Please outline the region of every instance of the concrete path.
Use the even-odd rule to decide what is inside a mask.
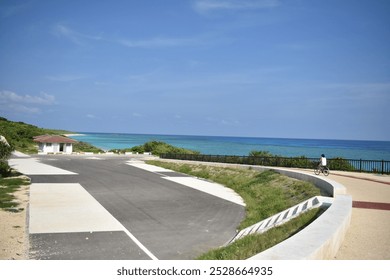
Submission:
[[[59,156],[38,156],[30,158],[14,158],[10,160],[10,165],[31,177],[29,222],[31,258],[40,259],[192,259],[212,248],[223,245],[236,234],[236,228],[244,216],[244,207],[239,199],[219,185],[209,183],[209,187],[218,191],[207,193],[185,184],[190,177],[192,184],[204,185],[204,181],[166,170],[156,170],[151,166],[140,168],[139,162],[129,163],[129,157],[111,156]]]
[[[353,200],[353,205],[351,223],[346,236],[335,258],[339,260],[390,260],[390,176],[366,173],[335,171],[330,170],[330,174],[327,178],[331,179],[344,185],[347,190],[347,194],[351,195]],[[308,173],[313,174],[313,170],[303,170]],[[325,176],[321,174],[318,176]]]
[[[353,206],[351,224],[344,241],[335,259],[344,260],[390,260],[390,176],[386,175],[380,175],[331,171],[330,178],[344,185],[347,189],[347,193],[351,195],[353,200]]]

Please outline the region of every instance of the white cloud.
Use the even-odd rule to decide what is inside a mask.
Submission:
[[[57,24],[52,28],[52,32],[55,36],[62,37],[66,38],[74,43],[79,45],[83,45],[85,39],[90,40],[95,40],[95,41],[99,40],[103,40],[105,39],[100,36],[96,36],[87,34],[84,34],[74,30],[63,24]]]
[[[87,114],[86,117],[90,119],[97,119],[97,117],[95,115],[91,114]]]
[[[82,33],[70,28],[64,24],[56,24],[52,29],[52,34],[58,37],[62,37],[76,44],[81,46],[85,45],[89,41],[102,41],[120,45],[131,48],[153,48],[172,47],[189,46],[203,44],[210,44],[210,41],[213,41],[214,36],[207,35],[205,36],[183,37],[171,37],[157,36],[149,38],[143,39],[126,39],[128,38],[121,39],[90,35],[88,34]],[[53,80],[57,80],[56,77],[46,77]],[[61,79],[61,75],[59,78]]]
[[[19,103],[32,104],[47,105],[51,105],[55,103],[55,98],[53,95],[45,94],[47,93],[42,93],[38,96],[24,95],[20,95],[10,91],[0,91],[0,103]]]
[[[8,105],[8,109],[9,109],[16,112],[22,113],[33,114],[37,114],[41,113],[41,109],[36,107],[29,107],[19,104],[10,104]]]
[[[133,112],[132,115],[133,117],[138,118],[142,117],[143,115],[137,112]]]
[[[271,8],[276,7],[280,5],[280,0],[197,0],[194,4],[195,10],[200,13],[204,13],[222,10],[249,10],[258,9]]]
[[[82,43],[80,40],[78,33],[69,28],[64,25],[60,24],[59,24],[55,26],[54,26],[52,30],[54,35],[58,36],[59,37],[64,37],[68,39],[74,43],[77,44],[81,45]]]
[[[9,91],[3,90],[5,91],[0,91],[0,100],[1,108],[5,111],[32,114],[37,114],[42,112],[42,109],[38,106],[46,106],[55,104],[55,97],[51,95],[45,93],[41,93],[41,94],[37,96],[27,95],[22,95]]]

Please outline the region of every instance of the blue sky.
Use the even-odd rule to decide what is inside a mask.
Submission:
[[[33,0],[22,1],[0,0],[0,115],[11,120],[31,123],[41,127],[66,129],[74,131],[201,135],[342,139],[390,140],[389,112],[390,94],[390,0],[327,0],[173,0],[59,1]]]

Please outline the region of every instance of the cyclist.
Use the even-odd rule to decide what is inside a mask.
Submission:
[[[324,154],[322,154],[319,162],[319,166],[322,167],[326,167],[327,163],[327,160]]]

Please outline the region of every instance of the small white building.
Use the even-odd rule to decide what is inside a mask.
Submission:
[[[38,143],[38,153],[44,154],[53,153],[58,153],[71,154],[73,151],[73,144],[78,142],[76,140],[66,137],[58,135],[40,135],[42,136],[38,136],[34,137],[34,141]]]

